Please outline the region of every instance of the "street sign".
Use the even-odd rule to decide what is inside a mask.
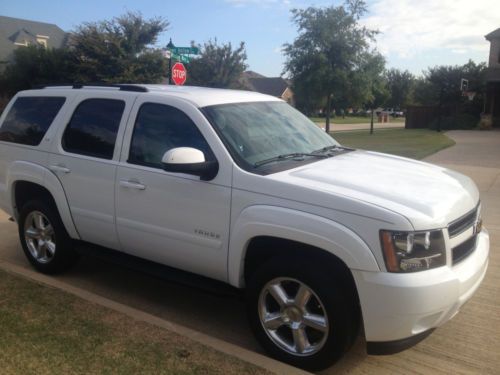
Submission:
[[[186,69],[183,64],[178,62],[173,65],[171,72],[173,82],[177,85],[183,85],[185,82],[187,77],[187,73]]]
[[[171,50],[174,54],[183,55],[188,55],[190,54],[195,55],[199,54],[199,49],[196,47],[172,47]]]
[[[189,63],[191,59],[190,58],[190,57],[183,55],[173,54],[172,52],[171,57],[171,58],[180,62],[185,63]]]

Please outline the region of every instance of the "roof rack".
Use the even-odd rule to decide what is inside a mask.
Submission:
[[[147,92],[149,91],[146,87],[137,85],[129,84],[118,84],[96,83],[90,83],[86,84],[80,83],[74,84],[58,84],[42,85],[38,85],[33,88],[37,89],[41,89],[53,87],[62,87],[69,86],[73,89],[81,89],[87,87],[92,87],[117,88],[121,91],[140,92]]]

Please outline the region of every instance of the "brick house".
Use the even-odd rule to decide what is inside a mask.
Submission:
[[[266,77],[252,71],[247,71],[243,73],[241,80],[243,87],[249,90],[277,97],[284,100],[291,105],[295,105],[293,92],[291,89],[291,85],[289,81],[281,77]]]

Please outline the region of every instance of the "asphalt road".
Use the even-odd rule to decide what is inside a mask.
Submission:
[[[500,143],[500,132],[468,132],[456,131],[448,134],[458,142],[456,146],[429,157],[428,161],[444,165],[466,174],[475,180],[481,191],[485,226],[490,230],[492,244],[489,270],[479,290],[454,319],[438,329],[428,338],[413,348],[399,354],[388,356],[366,356],[363,339],[359,338],[354,347],[342,361],[322,373],[327,374],[351,373],[355,374],[392,373],[419,374],[460,373],[496,373],[500,367]],[[85,289],[99,295],[130,306],[251,350],[261,351],[247,327],[243,302],[236,298],[219,296],[196,289],[171,283],[89,257],[82,259],[78,265],[68,273],[56,277],[62,282]],[[30,268],[18,243],[16,224],[8,221],[6,214],[0,213],[0,259],[13,264]]]

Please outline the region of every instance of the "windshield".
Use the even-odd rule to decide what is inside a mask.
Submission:
[[[264,161],[275,158],[277,163],[283,160],[291,162],[295,159],[281,158],[279,156],[294,154],[309,154],[322,149],[338,145],[338,143],[302,114],[286,103],[278,101],[274,102],[256,102],[227,104],[207,107],[203,109],[205,114],[220,136],[232,155],[241,166],[248,170],[258,168]]]

